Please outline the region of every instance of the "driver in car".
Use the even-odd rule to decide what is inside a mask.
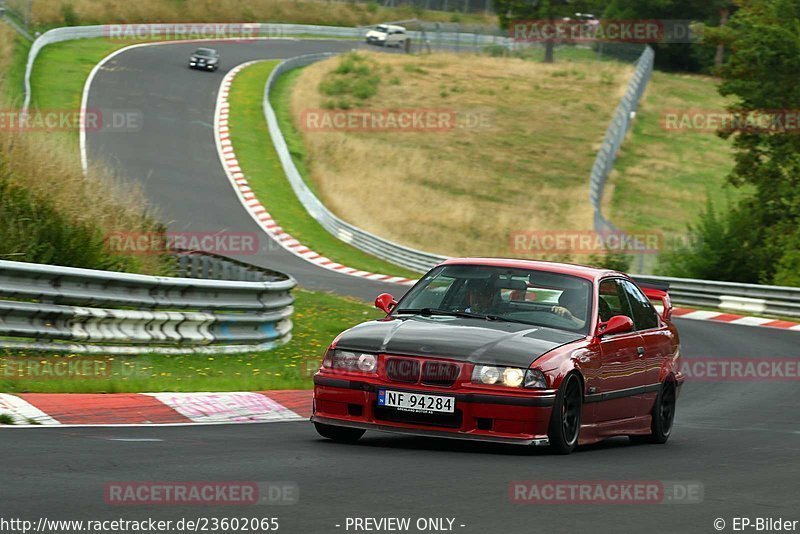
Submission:
[[[570,322],[574,327],[579,328],[584,326],[586,322],[587,300],[587,296],[586,292],[579,289],[572,289],[568,288],[563,291],[559,298],[558,305],[552,307],[551,311]]]
[[[467,306],[464,310],[465,312],[483,314],[489,313],[495,303],[496,293],[492,291],[490,282],[482,279],[471,279],[466,282],[465,291],[465,301]]]

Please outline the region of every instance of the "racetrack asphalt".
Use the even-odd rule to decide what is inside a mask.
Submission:
[[[457,532],[493,533],[570,532],[715,532],[712,523],[719,516],[729,523],[734,516],[799,519],[797,483],[800,472],[800,415],[797,410],[797,381],[791,382],[687,383],[679,401],[674,433],[667,445],[631,445],[625,437],[581,449],[569,456],[553,456],[546,451],[368,432],[357,445],[339,444],[318,438],[310,422],[156,428],[56,428],[5,430],[0,438],[0,453],[5,460],[2,470],[2,517],[72,519],[233,517],[279,517],[282,533],[343,532],[346,517],[454,517]],[[299,485],[300,501],[296,505],[267,507],[113,506],[104,502],[104,485],[124,481],[292,481]],[[696,504],[562,505],[511,504],[508,495],[509,483],[521,480],[599,480],[691,481],[703,484],[703,502]],[[797,357],[797,333],[739,326],[679,321],[686,358]],[[152,439],[157,441],[123,441],[119,439]]]
[[[623,437],[578,450],[570,456],[551,456],[547,451],[368,432],[357,445],[338,444],[319,438],[309,422],[154,428],[53,428],[6,430],[0,436],[0,453],[5,461],[0,472],[0,516],[33,519],[172,519],[206,517],[278,517],[284,533],[355,532],[344,528],[347,517],[455,517],[455,532],[485,533],[588,532],[715,532],[714,519],[723,518],[730,532],[733,517],[800,519],[798,496],[800,433],[797,380],[704,382],[688,380],[681,393],[673,435],[667,445],[632,445]],[[142,135],[89,136],[90,156],[104,156],[130,179],[141,181],[147,194],[170,220],[172,229],[258,231],[237,200],[219,164],[210,129],[216,90],[224,73],[193,73],[184,66],[191,43],[140,48],[120,55],[98,74],[90,96],[90,107],[141,108],[146,116]],[[111,506],[104,501],[105,484],[124,481],[293,481],[300,487],[299,504],[273,507]],[[601,480],[684,481],[703,485],[701,504],[558,505],[512,504],[508,484],[522,480],[596,481]],[[676,319],[686,360],[746,358],[798,358],[798,332]],[[326,289],[370,300],[388,285],[326,272],[276,247],[257,257],[260,264],[292,273],[305,287]],[[354,43],[286,41],[219,45],[227,69],[243,61],[351,47]]]
[[[110,59],[96,74],[89,92],[87,109],[124,110],[142,114],[132,131],[87,130],[87,156],[90,163],[103,162],[116,171],[122,180],[140,184],[147,199],[172,232],[231,233],[252,232],[260,236],[260,252],[254,255],[238,255],[237,259],[292,274],[304,288],[315,290],[325,290],[370,301],[383,292],[389,291],[398,297],[408,290],[407,286],[365,280],[319,268],[287,251],[269,238],[244,210],[222,168],[213,135],[213,119],[218,89],[226,72],[243,62],[260,59],[275,59],[328,51],[345,51],[366,45],[353,41],[272,39],[237,42],[218,42],[211,45],[221,52],[221,68],[214,73],[187,69],[188,56],[200,45],[196,43],[165,44],[133,48]]]

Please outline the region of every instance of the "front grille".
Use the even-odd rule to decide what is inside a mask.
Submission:
[[[418,383],[420,376],[420,363],[418,360],[399,358],[388,358],[386,361],[386,374],[389,379],[395,381],[409,383]]]
[[[422,373],[422,383],[427,385],[444,386],[452,386],[456,380],[460,372],[459,366],[449,363],[434,361],[426,361],[423,366]]]
[[[400,410],[389,407],[374,405],[374,417],[380,420],[391,421],[411,424],[415,424],[453,428],[460,428],[462,425],[462,412],[456,408],[455,413],[420,413]]]

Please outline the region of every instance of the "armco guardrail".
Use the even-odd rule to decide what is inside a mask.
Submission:
[[[763,315],[794,317],[800,317],[800,288],[713,281],[704,280],[635,275],[636,281],[669,283],[669,295],[675,304],[719,309],[724,311]]]
[[[107,37],[113,39],[136,41],[135,40],[161,37],[166,38],[185,38],[192,28],[198,28],[197,34],[203,36],[209,31],[214,38],[246,39],[273,38],[297,35],[342,38],[362,38],[367,30],[363,28],[292,24],[255,23],[233,24],[205,24],[201,23],[169,24],[154,24],[101,25],[65,27],[52,29],[39,36],[32,45],[28,55],[24,81],[25,96],[22,110],[28,111],[31,97],[31,75],[35,61],[42,48],[50,44],[77,39]],[[462,43],[466,45],[482,46],[493,44],[508,44],[510,40],[504,37],[474,33],[438,32],[436,36],[436,43],[446,45]],[[416,41],[428,38],[422,31],[408,31],[409,36]],[[182,27],[186,30],[183,34],[179,33]]]
[[[294,299],[290,292],[296,283],[292,277],[215,257],[202,257],[196,254],[180,254],[177,259],[180,271],[203,276],[243,276],[260,281],[243,281],[161,277],[9,261],[0,261],[0,314],[0,347],[117,354],[151,352],[168,353],[213,352],[240,352],[271,349],[291,339],[293,303]]]
[[[292,58],[281,63],[271,72],[265,87],[263,101],[263,109],[273,143],[285,173],[296,195],[309,214],[323,226],[326,230],[339,239],[375,256],[416,271],[424,272],[447,258],[445,257],[409,248],[379,237],[345,222],[332,213],[314,194],[305,182],[293,161],[269,99],[270,92],[278,77],[287,71],[332,57],[335,54],[312,54]]]
[[[607,130],[601,147],[596,157],[590,176],[590,201],[594,211],[594,231],[600,234],[619,231],[612,223],[602,215],[602,200],[605,184],[613,168],[616,157],[627,133],[640,100],[652,75],[654,60],[654,51],[648,45],[638,60],[635,71],[625,94],[617,107],[612,121]]]

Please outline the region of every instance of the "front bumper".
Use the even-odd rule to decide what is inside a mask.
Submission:
[[[545,445],[549,443],[547,433],[556,392],[552,390],[525,391],[508,394],[459,388],[449,388],[400,384],[373,377],[353,379],[319,374],[314,376],[314,408],[311,421],[330,425],[392,432],[431,437],[439,437],[522,445]],[[399,411],[377,405],[377,389],[386,389],[451,396],[455,397],[455,413],[451,416],[429,416]]]

